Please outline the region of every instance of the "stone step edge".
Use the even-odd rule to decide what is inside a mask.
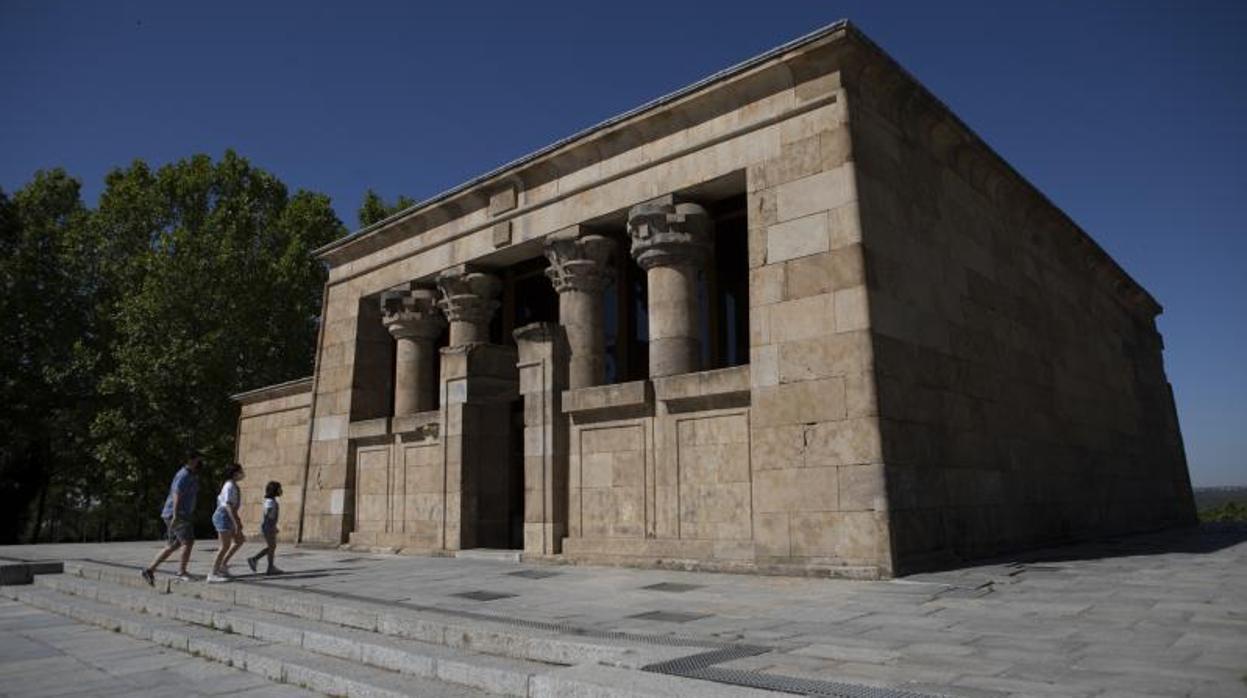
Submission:
[[[69,602],[61,600],[66,595],[28,586],[22,588],[8,587],[0,589],[0,594],[24,604],[168,648],[263,676],[272,681],[298,686],[329,695],[376,698],[405,698],[411,694],[334,671],[325,669],[326,658],[314,655],[297,662],[298,653],[264,651],[272,645],[248,638],[233,637],[222,633],[175,621],[147,623],[98,609],[101,604],[80,600]],[[203,632],[189,631],[192,627]]]
[[[187,632],[188,624],[177,621],[141,622],[89,607],[81,599],[75,603],[58,602],[58,597],[68,599],[66,595],[31,586],[0,588],[0,595],[40,609],[263,676],[273,681],[302,687],[329,695],[343,695],[349,698],[397,698],[408,694],[337,674],[314,661],[301,663],[289,660],[293,650],[283,653],[271,652],[272,645],[254,639],[235,637],[197,626],[199,633]],[[679,677],[645,673],[620,667],[580,664],[532,677],[527,698],[558,698],[568,696],[600,698],[756,698],[773,694],[732,686]]]
[[[178,594],[330,623],[356,629],[490,655],[564,665],[587,663],[633,668],[687,654],[694,654],[710,648],[696,645],[643,653],[626,646],[559,638],[556,633],[540,629],[519,632],[502,624],[481,620],[472,622],[476,627],[431,618],[415,610],[386,608],[383,602],[356,602],[377,606],[376,611],[334,602],[311,593],[294,590],[269,591],[244,583],[210,585],[200,582],[178,582],[171,577],[157,576],[155,587],[157,592]],[[139,588],[148,588],[135,569],[82,561],[66,560],[65,573],[80,577]]]
[[[432,651],[451,652],[456,650],[426,643],[430,650],[423,655],[413,648],[371,642],[365,637],[366,631],[300,618],[292,619],[313,629],[284,626],[269,617],[279,615],[254,609],[250,617],[239,607],[188,598],[180,601],[165,601],[170,595],[145,594],[120,586],[66,575],[62,577],[42,577],[35,583],[38,587],[166,620],[172,620],[272,643],[277,643],[406,675],[463,685],[503,695],[526,696],[531,677],[544,671],[529,671],[530,667],[508,667],[489,664],[524,661],[464,651],[464,659],[440,656]],[[420,642],[403,638],[388,638],[391,643]],[[551,670],[562,667],[542,667]],[[379,639],[388,637],[377,634]]]

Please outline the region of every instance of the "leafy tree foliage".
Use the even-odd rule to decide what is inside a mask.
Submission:
[[[168,480],[188,445],[204,450],[210,464],[223,465],[233,458],[236,411],[229,394],[309,374],[325,271],[310,252],[345,233],[326,196],[301,190],[291,195],[281,181],[229,150],[218,162],[202,154],[153,170],[141,160],[109,174],[97,210],[84,209],[76,183],[63,172],[40,173],[10,200],[0,194],[0,272],[7,292],[0,302],[0,330],[3,343],[0,428],[19,437],[0,447],[0,467],[4,467],[3,513],[13,517],[0,530],[61,538],[140,537],[154,533]],[[206,500],[215,488],[203,487]]]
[[[416,201],[406,196],[400,196],[394,204],[388,204],[374,191],[370,188],[366,192],[358,212],[358,221],[361,228],[369,226],[405,209],[415,205]]]

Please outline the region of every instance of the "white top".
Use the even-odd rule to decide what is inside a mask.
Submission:
[[[263,502],[263,520],[266,522],[271,522],[275,523],[278,519],[279,511],[279,506],[278,501],[274,498],[265,498]]]
[[[217,499],[217,503],[218,507],[226,507],[231,506],[238,507],[240,503],[240,490],[237,484],[234,480],[227,480],[222,487]]]

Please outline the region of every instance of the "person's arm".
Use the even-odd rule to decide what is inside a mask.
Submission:
[[[232,496],[227,494],[227,501],[226,508],[234,523],[234,530],[240,533],[242,532],[242,523],[238,513],[239,502],[241,494],[239,489],[235,482],[232,492]]]
[[[175,523],[178,522],[179,518],[178,513],[181,496],[180,492],[175,489],[172,496],[172,514],[171,521]]]

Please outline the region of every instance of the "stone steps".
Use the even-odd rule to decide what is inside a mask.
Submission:
[[[244,583],[210,585],[200,582],[181,583],[169,577],[157,576],[155,591],[328,623],[364,631],[484,654],[551,664],[570,665],[587,663],[636,668],[694,653],[698,648],[656,646],[639,648],[631,644],[603,639],[588,640],[567,638],[556,632],[530,627],[520,629],[508,624],[481,619],[465,621],[437,613],[420,612],[382,603],[339,598],[281,587]],[[69,575],[150,591],[135,569],[87,562],[65,561],[65,573]]]
[[[36,582],[36,586],[104,603],[167,620],[181,621],[268,643],[284,645],[403,674],[464,685],[502,695],[527,696],[530,677],[557,667],[552,665],[454,650],[414,640],[391,637],[323,622],[187,597],[147,593],[143,590],[67,576],[42,576]]]
[[[539,697],[573,695],[605,698],[655,696],[746,698],[771,694],[735,686],[641,671],[641,667],[703,652],[706,648],[639,644],[632,638],[584,638],[563,636],[576,630],[496,620],[430,608],[408,607],[242,580],[226,584],[180,583],[162,575],[152,590],[132,567],[66,560],[65,574],[36,576],[33,586],[0,587],[1,594],[37,607],[323,693],[351,696],[443,695],[448,696],[506,695]]]
[[[469,698],[491,695],[482,690],[402,674],[366,666],[293,646],[271,643],[183,621],[160,618],[40,586],[3,586],[0,593],[28,605],[164,646],[261,675],[271,680],[304,687],[327,695],[378,698],[395,698],[411,696],[441,696]]]

